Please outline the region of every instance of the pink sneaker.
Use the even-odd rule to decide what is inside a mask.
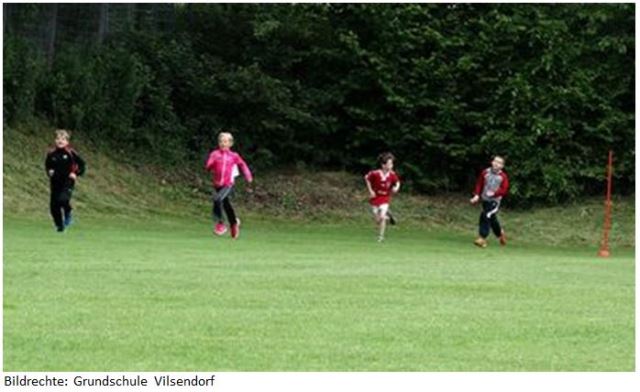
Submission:
[[[217,223],[214,228],[214,234],[220,236],[224,235],[227,231],[227,230],[226,226],[222,223]]]
[[[236,224],[232,225],[231,226],[231,236],[233,239],[237,239],[239,237],[240,233],[240,220],[238,219],[236,219]]]

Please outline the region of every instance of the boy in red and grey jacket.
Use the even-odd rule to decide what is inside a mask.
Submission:
[[[205,165],[205,169],[211,172],[213,185],[216,192],[213,202],[213,214],[215,221],[214,234],[221,235],[225,234],[227,230],[222,215],[222,208],[224,208],[231,230],[231,235],[235,240],[239,235],[240,220],[236,216],[230,201],[230,197],[233,191],[233,187],[235,178],[238,174],[238,166],[249,184],[253,181],[252,174],[247,165],[238,153],[231,151],[233,144],[233,136],[227,132],[221,132],[218,136],[218,142],[219,148],[211,152]]]
[[[470,201],[473,205],[482,200],[482,210],[479,221],[479,236],[473,243],[482,248],[487,247],[487,238],[491,229],[499,239],[501,245],[506,245],[506,235],[499,222],[497,216],[502,198],[507,195],[509,184],[508,176],[503,170],[505,162],[504,158],[500,156],[495,156],[490,167],[482,171],[477,180],[473,197]]]

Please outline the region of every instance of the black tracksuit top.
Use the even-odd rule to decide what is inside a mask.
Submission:
[[[75,182],[69,177],[70,173],[74,173],[78,176],[84,175],[85,169],[85,162],[76,151],[69,146],[63,148],[54,148],[47,154],[45,164],[45,169],[48,175],[49,170],[54,170],[53,174],[50,178],[52,188],[59,190],[69,188],[73,188]]]

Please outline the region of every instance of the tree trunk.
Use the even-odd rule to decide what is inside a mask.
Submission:
[[[8,15],[10,11],[10,4],[4,3],[3,4],[3,36],[8,31],[7,27],[7,23],[9,19]]]
[[[55,45],[57,29],[58,5],[55,3],[50,5],[49,15],[47,23],[46,38],[46,54],[48,67],[51,68],[54,59],[55,53]]]
[[[136,4],[132,3],[126,5],[126,11],[127,9],[126,18],[126,27],[127,31],[131,31],[135,30],[135,12]]]
[[[102,44],[104,41],[108,33],[109,27],[108,8],[108,4],[101,4],[100,7],[99,23],[98,38],[98,44]]]

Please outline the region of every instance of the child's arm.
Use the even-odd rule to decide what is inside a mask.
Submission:
[[[370,195],[372,198],[376,196],[376,195],[372,188],[369,178],[369,174],[368,174],[364,176],[364,178],[365,182]]]
[[[470,200],[471,203],[474,204],[478,202],[480,197],[480,195],[484,186],[484,170],[483,170],[478,177],[476,183],[474,191],[474,195]]]
[[[253,181],[253,177],[251,172],[248,166],[238,153],[236,156],[236,162],[243,174],[247,182],[250,183]]]
[[[75,166],[71,174],[74,174],[74,178],[75,180],[75,175],[80,176],[84,175],[86,168],[86,164],[85,162],[79,154],[74,150],[73,149],[71,153],[74,159],[75,165]]]
[[[215,155],[214,157],[215,151],[212,151],[209,155],[205,165],[205,170],[208,171],[213,171],[214,161]]]
[[[48,177],[52,177],[54,173],[53,164],[51,155],[53,154],[49,153],[46,155],[45,164],[45,171],[48,176]]]
[[[400,180],[398,176],[394,172],[394,176],[395,182],[392,188],[392,192],[394,193],[398,193],[401,185],[400,184]]]

